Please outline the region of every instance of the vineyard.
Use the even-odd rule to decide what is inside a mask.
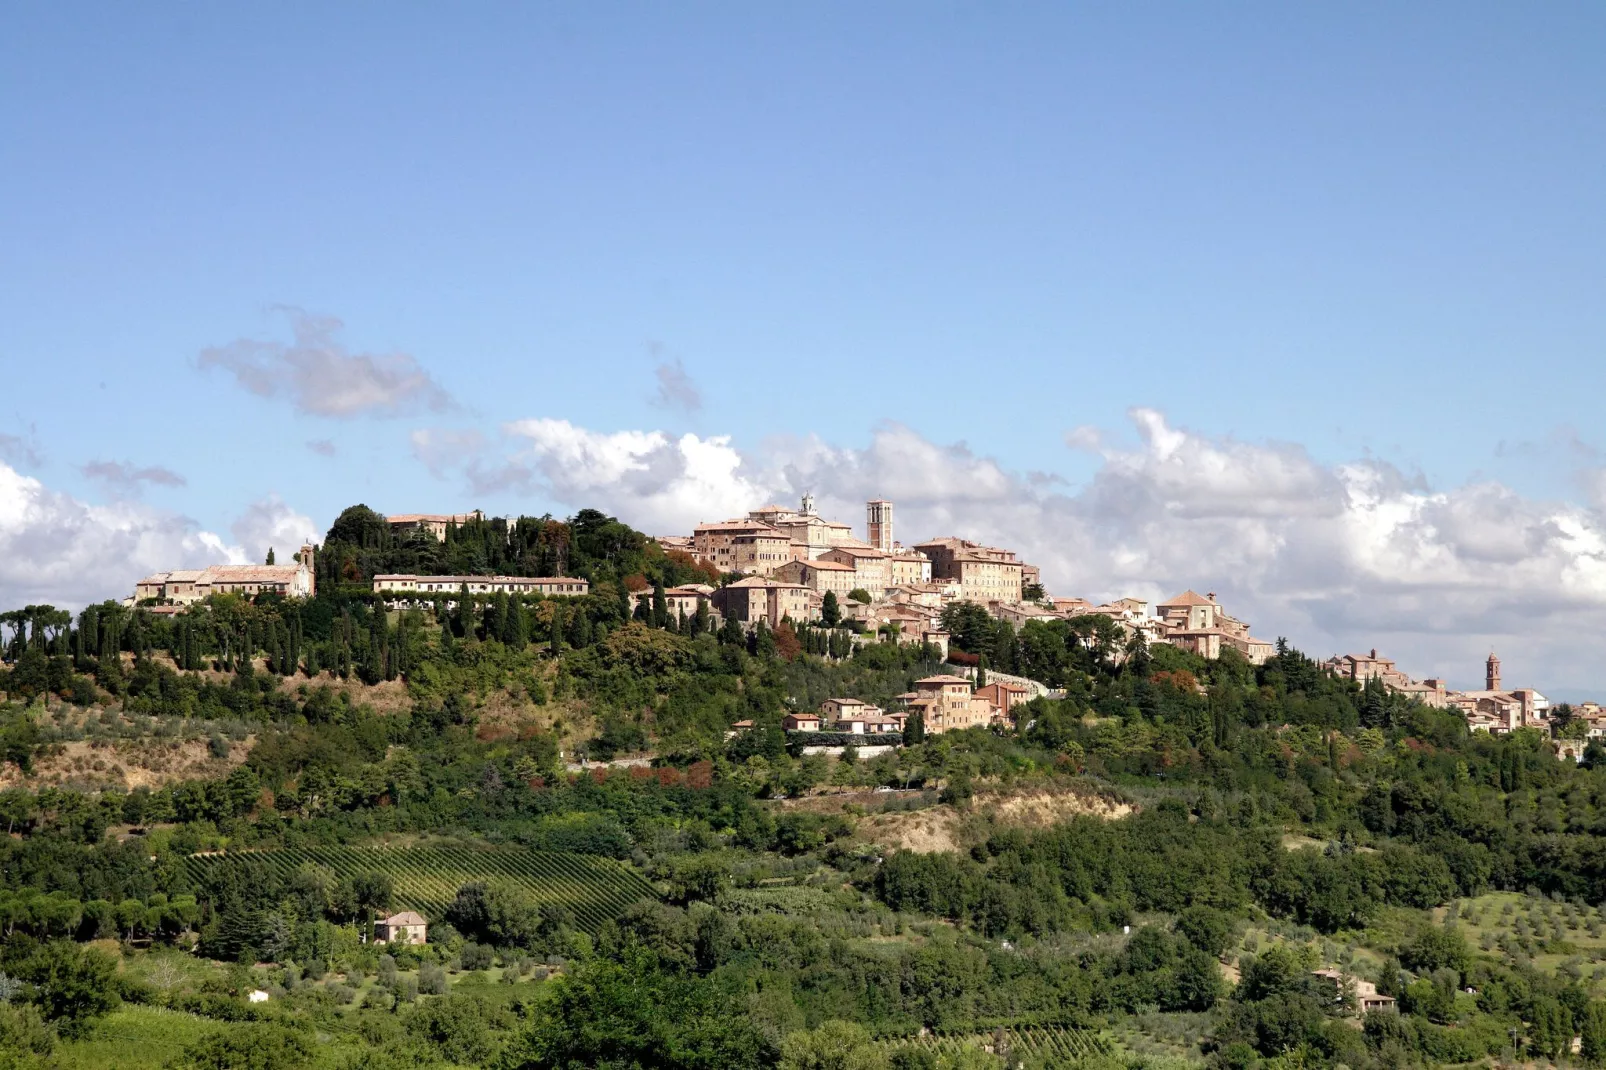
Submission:
[[[193,856],[187,860],[195,879],[203,884],[216,877],[221,866],[262,866],[275,876],[287,877],[303,866],[319,867],[341,878],[374,871],[386,873],[394,880],[393,906],[418,910],[433,920],[440,917],[462,884],[478,881],[508,883],[523,889],[536,903],[561,905],[570,910],[581,927],[592,931],[642,898],[657,898],[658,892],[646,879],[618,862],[598,856],[506,848],[434,847],[317,847]]]
[[[1022,1059],[1051,1059],[1069,1061],[1113,1053],[1114,1047],[1109,1038],[1096,1031],[1062,1026],[1019,1026],[978,1033],[931,1034],[888,1041],[886,1046],[889,1051],[912,1047],[923,1049],[937,1056],[954,1056],[964,1049],[981,1049],[1010,1059],[1011,1065]]]

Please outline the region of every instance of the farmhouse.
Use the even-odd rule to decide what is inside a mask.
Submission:
[[[426,943],[427,929],[426,919],[416,912],[408,910],[397,913],[375,923],[374,943],[422,944]]]

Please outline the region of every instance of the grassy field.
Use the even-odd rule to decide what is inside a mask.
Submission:
[[[1541,971],[1561,973],[1590,983],[1598,996],[1606,991],[1606,919],[1598,908],[1580,904],[1559,903],[1546,898],[1510,892],[1499,892],[1461,900],[1434,912],[1436,920],[1443,921],[1452,916],[1469,944],[1484,953],[1511,959],[1528,959]]]
[[[99,1022],[87,1038],[59,1043],[54,1059],[60,1070],[104,1070],[110,1066],[121,1070],[160,1070],[192,1043],[204,1036],[228,1027],[223,1024],[193,1015],[147,1006],[125,1005]]]
[[[657,897],[657,890],[643,877],[619,862],[593,855],[535,851],[512,848],[431,847],[334,847],[241,852],[193,856],[187,861],[198,880],[204,883],[218,866],[259,866],[276,875],[286,876],[302,866],[319,867],[342,879],[373,870],[389,874],[395,883],[394,906],[416,910],[437,919],[462,885],[475,881],[504,881],[519,886],[534,902],[558,904],[570,909],[580,926],[592,931],[642,898]]]

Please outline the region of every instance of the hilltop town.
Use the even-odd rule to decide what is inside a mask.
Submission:
[[[1015,724],[1017,706],[1036,696],[1059,697],[1056,688],[984,663],[986,658],[951,648],[951,622],[968,610],[1023,634],[1050,621],[1077,622],[1089,646],[1101,641],[1113,662],[1161,643],[1210,660],[1229,657],[1262,666],[1278,649],[1223,607],[1215,594],[1186,590],[1158,604],[1130,596],[1103,603],[1047,592],[1039,569],[1014,551],[955,535],[935,536],[907,546],[896,538],[893,501],[867,500],[862,539],[848,522],[821,516],[810,493],[794,508],[770,503],[737,518],[698,523],[689,535],[659,535],[653,540],[669,559],[701,569],[704,581],[651,586],[639,577],[628,592],[633,616],[666,621],[674,630],[718,630],[730,623],[746,634],[812,627],[843,630],[852,645],[881,641],[929,649],[947,670],[921,679],[888,709],[846,695],[786,716],[789,731],[901,738],[913,716],[929,734],[970,727]],[[1557,736],[1558,753],[1580,760],[1587,740],[1606,736],[1606,712],[1596,703],[1556,707],[1534,687],[1505,688],[1497,655],[1488,655],[1484,689],[1455,691],[1441,678],[1415,679],[1375,649],[1365,654],[1336,654],[1321,664],[1333,676],[1462,714],[1470,729],[1500,736],[1527,727]],[[225,565],[158,573],[139,580],[125,604],[160,615],[174,615],[214,594],[308,596],[316,592],[316,546],[307,542],[284,564]],[[449,608],[457,597],[584,597],[591,586],[582,576],[384,573],[372,576],[371,590],[393,608],[437,603]],[[508,525],[477,511],[452,514],[394,514],[382,518],[394,537],[445,543],[467,525]],[[737,721],[733,732],[751,727],[751,722]]]

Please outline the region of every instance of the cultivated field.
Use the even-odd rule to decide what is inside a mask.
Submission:
[[[394,882],[394,906],[417,910],[432,918],[438,918],[463,884],[477,881],[510,883],[521,888],[537,903],[566,906],[581,927],[592,931],[642,898],[659,895],[648,880],[616,861],[591,855],[506,848],[438,847],[319,847],[193,856],[188,861],[199,881],[219,866],[264,865],[274,874],[287,875],[305,865],[322,868],[341,878],[377,871],[389,874]]]

